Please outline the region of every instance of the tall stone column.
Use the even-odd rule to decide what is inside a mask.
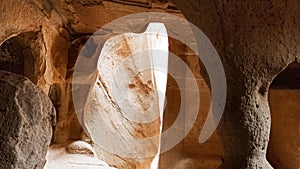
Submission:
[[[299,41],[300,33],[300,14],[299,10],[300,6],[300,1],[295,0],[287,1],[281,1],[277,0],[271,1],[236,1],[214,0],[216,1],[205,0],[201,1],[193,0],[188,3],[178,0],[171,0],[177,7],[181,9],[187,19],[193,23],[207,35],[215,46],[222,60],[226,74],[227,84],[227,98],[226,105],[222,119],[218,129],[224,152],[224,161],[221,167],[223,169],[267,169],[272,168],[266,158],[266,152],[269,139],[270,127],[270,112],[268,102],[268,91],[269,85],[276,76],[288,65],[300,57],[300,45]]]
[[[269,140],[269,138],[271,123],[270,111],[268,103],[268,94],[265,89],[261,90],[257,84],[253,83],[246,84],[233,82],[228,84],[227,103],[224,112],[223,118],[219,126],[219,135],[221,138],[224,154],[224,161],[221,168],[227,169],[231,168],[256,169],[262,168],[265,169],[270,169],[272,168],[266,159],[266,152]]]

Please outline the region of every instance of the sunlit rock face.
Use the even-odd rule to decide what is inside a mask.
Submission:
[[[275,169],[291,169],[300,168],[299,113],[299,90],[286,91],[285,82],[291,82],[290,76],[296,77],[300,72],[288,73],[289,78],[280,78],[273,82],[282,82],[283,91],[270,91],[269,100],[272,124],[269,146],[249,141],[262,140],[257,138],[266,138],[267,134],[262,137],[250,138],[243,135],[257,136],[259,127],[253,125],[258,124],[264,127],[256,116],[264,114],[261,108],[266,106],[265,92],[263,104],[259,99],[268,85],[261,85],[263,81],[270,82],[276,74],[293,61],[300,63],[300,16],[300,0],[246,1],[228,1],[192,0],[188,2],[181,0],[171,0],[176,6],[172,5],[164,0],[93,0],[72,0],[49,1],[42,0],[26,1],[22,0],[6,1],[2,0],[0,4],[1,19],[0,24],[0,44],[6,57],[0,58],[17,58],[14,56],[26,56],[24,64],[18,60],[8,60],[11,64],[3,63],[0,69],[19,73],[28,78],[50,96],[58,113],[53,143],[65,143],[69,140],[78,140],[82,130],[77,118],[73,105],[72,94],[72,76],[78,54],[88,38],[100,28],[116,19],[130,14],[142,12],[166,12],[178,16],[183,17],[195,24],[206,34],[213,43],[222,59],[229,81],[227,110],[223,119],[228,124],[223,124],[218,129],[229,132],[221,135],[222,146],[216,133],[205,143],[199,145],[198,138],[210,107],[211,96],[209,90],[200,74],[205,67],[199,63],[199,59],[183,45],[169,38],[169,50],[178,56],[190,66],[197,79],[201,100],[201,104],[196,122],[192,129],[181,143],[169,151],[160,155],[160,168],[192,168],[217,169],[221,164],[221,157],[226,164],[227,168],[244,168],[250,164],[241,163],[240,157],[244,157],[250,151],[245,151],[245,146],[250,150],[268,150],[267,158]],[[163,125],[165,130],[169,128],[177,118],[180,106],[180,90],[174,79],[168,78],[167,102]],[[65,162],[70,166],[75,165],[64,158],[55,156],[52,169],[58,169],[56,160]],[[251,119],[252,126],[250,132],[245,133],[246,126],[241,122],[245,119]],[[72,162],[89,163],[80,156]],[[140,26],[143,19],[126,23],[129,27],[137,22]],[[79,163],[77,167],[87,169],[89,165],[83,166]],[[20,55],[21,49],[26,49],[25,55]],[[24,73],[17,71],[24,66]],[[84,85],[77,85],[81,88],[89,88]],[[141,32],[139,28],[131,32]],[[14,48],[21,44],[26,44],[19,48]],[[243,89],[255,89],[247,92]],[[257,160],[258,167],[262,162]],[[232,165],[239,162],[237,167]],[[91,63],[86,67],[93,67]],[[256,94],[258,87],[260,94]],[[182,13],[178,10],[174,11],[177,7]],[[22,67],[18,67],[20,62]],[[248,155],[245,159],[250,159]]]
[[[168,39],[166,29],[162,23],[150,23],[146,31],[141,34],[128,33],[116,36],[106,41],[99,58],[97,68],[97,76],[95,82],[90,91],[85,108],[84,117],[85,126],[88,133],[94,142],[97,149],[96,153],[98,157],[104,160],[109,164],[116,167],[125,169],[137,168],[141,169],[145,168],[157,168],[158,162],[158,154],[160,146],[160,138],[162,126],[162,116],[166,86],[167,76],[166,72],[168,63]]]

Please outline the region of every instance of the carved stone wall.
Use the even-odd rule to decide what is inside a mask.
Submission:
[[[180,17],[185,17],[201,29],[212,41],[221,57],[226,71],[228,87],[228,94],[226,110],[219,131],[220,139],[216,132],[205,144],[198,144],[198,138],[209,109],[211,97],[205,73],[200,75],[203,69],[196,56],[188,51],[185,45],[181,44],[175,40],[170,40],[170,51],[176,54],[189,64],[197,79],[201,98],[201,105],[197,121],[191,131],[185,139],[173,149],[161,155],[160,168],[167,168],[175,166],[179,168],[217,168],[224,161],[223,168],[271,168],[267,162],[265,156],[268,151],[267,159],[274,168],[290,169],[299,168],[299,132],[298,128],[299,122],[299,85],[292,85],[293,90],[282,89],[286,82],[296,78],[280,75],[274,80],[275,88],[282,90],[272,90],[268,93],[270,84],[276,76],[290,64],[298,64],[300,59],[300,27],[300,4],[298,0],[284,1],[277,0],[271,1],[230,1],[193,0],[188,3],[181,0],[170,0],[173,4],[163,0],[79,0],[60,0],[56,1],[38,0],[28,1],[16,0],[14,1],[1,1],[0,22],[0,69],[9,71],[26,76],[36,85],[49,95],[57,111],[57,120],[53,142],[63,144],[73,140],[81,139],[83,131],[78,121],[73,104],[71,90],[72,75],[79,51],[91,35],[101,27],[113,20],[126,15],[138,12],[167,12]],[[167,92],[167,106],[164,117],[164,131],[174,122],[179,108],[180,96],[178,86],[173,79],[169,76]],[[288,68],[287,75],[299,74],[299,70],[292,66]],[[259,159],[248,161],[244,159],[255,159]],[[271,136],[269,141],[269,131]]]

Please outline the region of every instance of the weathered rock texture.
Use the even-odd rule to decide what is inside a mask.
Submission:
[[[129,2],[125,1],[107,1],[97,0],[93,1],[89,0],[75,1],[52,1],[42,0],[26,1],[19,0],[15,1],[1,1],[0,5],[2,8],[0,14],[1,19],[0,22],[1,29],[0,36],[0,43],[3,48],[16,48],[17,44],[11,42],[19,42],[25,40],[20,46],[26,48],[26,53],[34,53],[28,56],[30,64],[26,66],[27,73],[23,74],[34,82],[46,93],[50,93],[58,115],[58,121],[55,130],[54,142],[63,143],[70,139],[79,139],[82,131],[81,127],[77,119],[72,100],[71,88],[72,75],[75,63],[79,52],[89,36],[106,24],[120,17],[138,12],[156,11],[169,12],[182,16],[174,5],[165,1],[155,1],[155,2],[139,0]],[[26,39],[28,34],[37,34],[37,38],[35,42]],[[17,57],[12,53],[6,56],[12,56]],[[9,61],[8,63],[18,62],[17,61]],[[28,48],[33,45],[35,48]],[[0,69],[7,70],[4,67]],[[34,39],[35,35],[30,39]],[[39,48],[40,52],[36,52]],[[34,75],[34,78],[29,77]],[[37,83],[34,81],[38,79]],[[0,66],[4,65],[0,63]],[[23,68],[18,69],[23,70]]]
[[[162,124],[162,117],[167,79],[168,53],[168,38],[165,26],[161,23],[150,23],[146,31],[141,34],[127,33],[116,36],[106,41],[100,55],[97,65],[96,79],[90,90],[83,117],[85,127],[98,149],[98,157],[102,159],[112,166],[119,168],[130,169],[138,168],[140,169],[157,168]]]
[[[54,142],[64,143],[69,139],[78,139],[82,131],[73,108],[71,89],[72,74],[78,53],[88,37],[105,24],[113,20],[128,14],[147,11],[170,12],[175,15],[183,16],[177,8],[180,9],[186,18],[197,26],[208,36],[215,46],[223,61],[227,77],[228,91],[228,98],[226,110],[219,131],[224,152],[224,168],[250,168],[269,167],[265,158],[268,149],[268,159],[275,168],[294,169],[297,164],[297,160],[289,161],[285,159],[294,153],[293,158],[300,158],[291,148],[285,146],[289,143],[275,142],[277,138],[286,141],[287,136],[281,135],[277,132],[287,132],[277,124],[282,120],[281,111],[291,111],[285,107],[279,107],[274,101],[280,100],[290,96],[289,94],[270,93],[271,102],[272,124],[270,146],[268,146],[270,127],[270,120],[267,96],[269,85],[278,73],[291,63],[288,80],[281,74],[274,81],[278,88],[286,88],[285,82],[296,79],[291,74],[298,74],[293,65],[300,60],[299,48],[300,0],[277,0],[267,1],[259,0],[255,1],[195,0],[188,1],[178,0],[171,0],[177,7],[163,0],[112,0],[79,0],[68,0],[52,1],[42,0],[26,1],[22,0],[8,1],[2,0],[0,4],[0,37],[1,51],[10,51],[16,47],[24,49],[28,59],[25,69],[20,68],[16,70],[25,70],[24,75],[37,84],[45,93],[49,93],[58,113],[58,122],[55,133]],[[175,165],[175,160],[187,159],[177,165],[182,166],[193,163],[201,163],[201,159],[214,159],[215,163],[201,168],[207,168],[219,164],[223,153],[220,147],[219,138],[215,135],[203,144],[198,144],[197,139],[207,112],[209,104],[210,95],[207,87],[203,85],[200,90],[201,94],[201,107],[197,122],[185,140],[173,149],[163,154],[160,162],[162,169]],[[168,100],[164,120],[164,128],[168,128],[173,122],[178,111],[180,98],[179,91],[175,84],[169,83],[167,94]],[[181,54],[182,58],[193,65],[198,64],[197,59]],[[294,142],[299,133],[288,133],[294,147],[299,147],[299,143]],[[185,46],[170,44],[179,51],[184,50]],[[18,54],[11,52],[7,56],[15,59]],[[17,59],[6,63],[24,64]],[[202,77],[198,76],[198,84],[204,84]],[[286,126],[292,127],[299,122],[287,123]],[[296,120],[297,114],[292,117],[283,120]],[[27,39],[29,34],[32,39]],[[199,72],[198,67],[194,72]],[[3,68],[6,64],[0,64]],[[193,157],[197,160],[189,160]],[[36,52],[39,48],[41,52]]]
[[[1,45],[0,50],[0,69],[8,71],[28,77],[34,84],[38,84],[42,83],[43,79],[41,77],[45,71],[46,67],[45,58],[44,59],[45,48],[43,45],[43,40],[41,34],[38,30],[37,32],[28,32],[22,33],[7,40]]]
[[[300,2],[296,0],[288,1],[282,1],[278,0],[272,1],[199,1],[194,0],[188,3],[178,0],[170,0],[183,12],[187,19],[204,31],[215,45],[222,59],[225,69],[228,86],[226,108],[219,129],[219,133],[223,147],[224,153],[224,161],[222,167],[223,169],[236,168],[245,169],[272,168],[266,160],[266,152],[269,140],[271,122],[270,113],[268,102],[268,88],[274,77],[288,65],[300,57],[300,45],[299,41],[300,33],[299,25],[300,21]]]
[[[0,71],[0,117],[0,161],[1,159],[0,168],[3,169],[40,169],[44,167],[46,153],[51,141],[53,132],[53,128],[55,124],[55,110],[49,98],[31,82],[25,77],[4,71]]]

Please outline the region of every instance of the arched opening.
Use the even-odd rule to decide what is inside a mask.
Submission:
[[[40,32],[25,32],[13,37],[12,37],[1,44],[0,49],[0,69],[22,75],[28,78],[36,85],[40,77],[46,69],[45,60],[42,50],[44,50],[42,43],[42,38]]]
[[[198,90],[200,91],[201,103],[196,123],[188,135],[186,139],[182,140],[177,146],[161,155],[160,162],[160,168],[176,167],[174,166],[189,168],[189,166],[193,166],[195,168],[216,168],[220,165],[222,154],[220,144],[217,136],[214,134],[212,138],[205,144],[199,144],[198,140],[200,132],[202,128],[209,110],[210,102],[210,93],[207,85],[200,74],[200,68],[199,57],[184,44],[178,40],[169,37],[169,50],[187,65],[188,65],[195,77],[198,84]],[[173,124],[178,114],[181,100],[180,96],[180,92],[187,92],[181,90],[173,79],[169,76],[167,96],[167,107],[164,113],[164,118],[163,125],[165,130]],[[68,69],[73,69],[73,66],[76,59],[76,50],[84,39],[85,38],[73,40],[74,46],[69,54],[75,58],[69,59]],[[183,72],[181,77],[176,77],[181,79],[185,84],[189,84],[191,79],[187,78]],[[110,162],[109,165],[116,166],[117,160],[114,163]],[[178,68],[176,65],[169,64],[169,67]],[[185,124],[183,124],[179,130],[184,130]],[[88,53],[84,53],[85,58],[91,58],[86,55]],[[136,86],[132,84],[128,87],[134,88]],[[126,54],[131,51],[121,51]],[[69,152],[69,146],[76,144],[70,144],[67,148]],[[77,144],[81,144],[83,142],[77,142]],[[189,98],[185,98],[185,100],[189,100]],[[48,162],[55,164],[54,160],[53,162]],[[86,64],[90,67],[92,65]],[[196,91],[189,91],[191,92],[197,92]],[[202,70],[205,67],[201,67]],[[122,162],[122,159],[118,160]],[[200,163],[196,161],[202,161]]]
[[[187,45],[176,39],[169,37],[169,51],[178,57],[186,64],[193,74],[198,86],[198,91],[194,89],[189,89],[192,79],[186,76],[176,77],[168,76],[167,93],[166,92],[167,101],[166,108],[164,112],[163,131],[167,131],[179,116],[181,106],[185,106],[183,113],[189,113],[189,105],[180,105],[185,100],[189,100],[189,94],[199,92],[200,103],[197,117],[193,126],[185,138],[178,144],[167,152],[161,154],[159,168],[165,169],[171,167],[176,169],[187,168],[212,168],[210,169],[218,168],[221,164],[221,160],[223,154],[219,138],[216,132],[204,143],[200,144],[198,141],[199,136],[206,120],[211,103],[211,95],[209,86],[206,82],[206,80],[202,73],[207,71],[206,69],[195,52],[191,49]],[[176,63],[169,61],[169,67],[170,69],[179,67]],[[179,86],[176,80],[185,81],[185,86]],[[184,129],[187,124],[183,123],[178,130],[179,131]],[[182,96],[186,98],[181,98],[181,93],[186,93]],[[181,70],[182,75],[184,75],[184,70]]]
[[[270,87],[269,94],[269,102],[270,106],[272,123],[271,128],[270,142],[269,143],[267,157],[269,161],[274,168],[283,169],[292,169],[300,167],[300,161],[299,157],[300,149],[299,125],[300,121],[300,64],[296,62],[293,62],[283,71],[274,79]]]

